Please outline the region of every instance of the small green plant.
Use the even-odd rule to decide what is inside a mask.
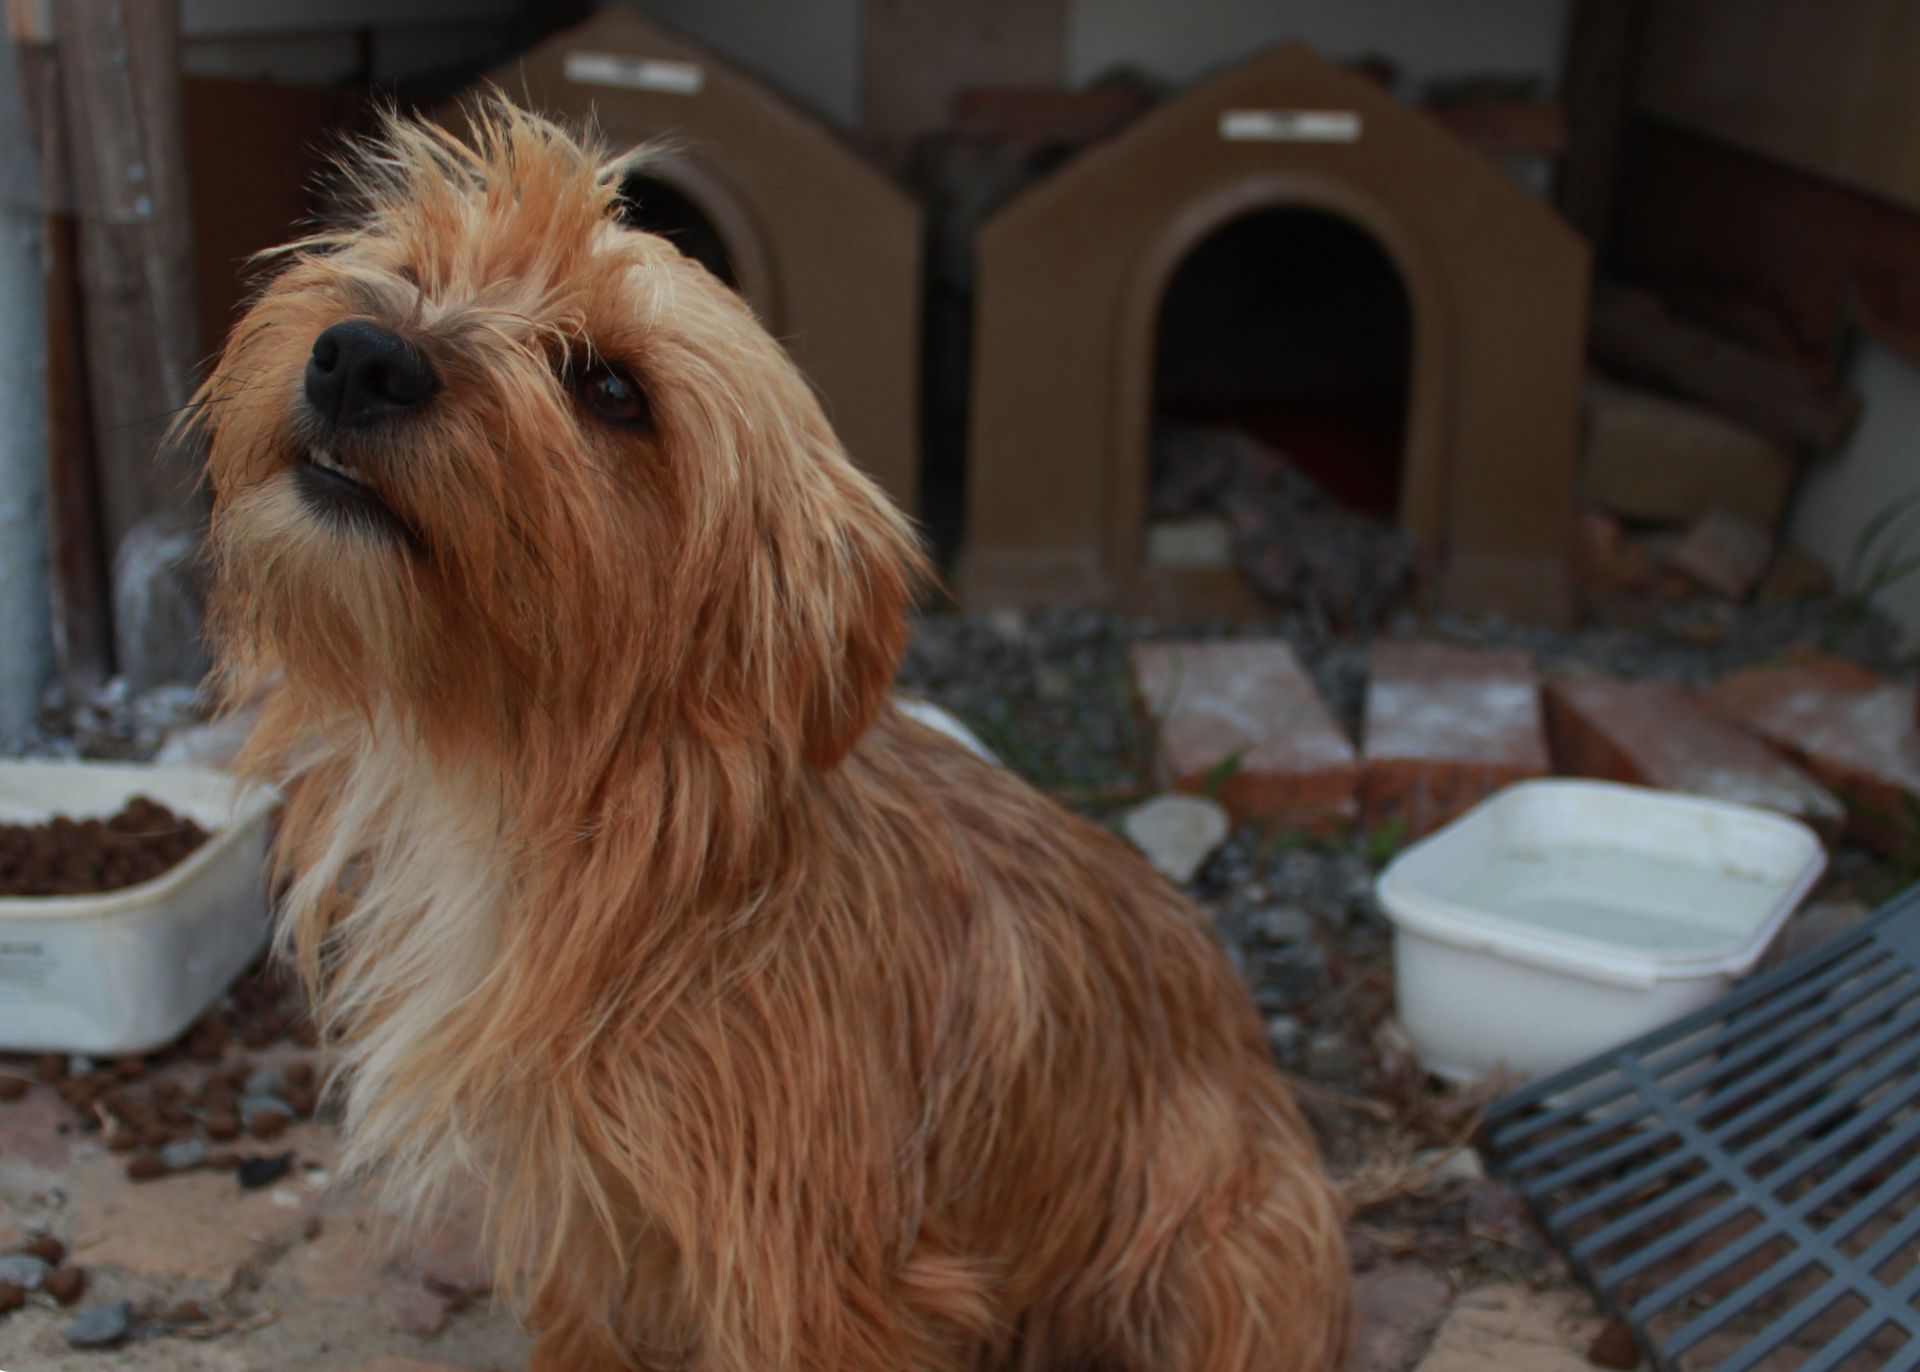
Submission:
[[[1920,488],[1914,488],[1890,502],[1862,527],[1852,546],[1839,581],[1840,602],[1828,626],[1829,647],[1867,618],[1878,595],[1920,570],[1920,553],[1910,549],[1911,538],[1920,528]]]
[[[1395,857],[1403,845],[1406,833],[1406,821],[1397,817],[1389,820],[1364,838],[1363,854],[1370,866],[1383,867]]]
[[[1217,801],[1225,787],[1240,770],[1245,756],[1243,751],[1231,754],[1217,762],[1202,775],[1200,790],[1208,798]]]

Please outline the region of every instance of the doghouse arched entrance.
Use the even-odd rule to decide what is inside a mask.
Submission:
[[[1438,573],[1439,598],[1456,608],[1558,618],[1571,604],[1566,559],[1584,346],[1588,258],[1580,237],[1479,155],[1366,80],[1289,44],[1220,75],[1080,156],[1000,210],[979,233],[967,538],[957,582],[970,605],[1094,602],[1183,616],[1257,609],[1246,592],[1224,594],[1222,573],[1151,565],[1143,558],[1161,304],[1183,267],[1217,232],[1270,211],[1329,214],[1359,232],[1392,263],[1406,292],[1408,364],[1394,516]],[[1328,246],[1371,277],[1379,259],[1347,252],[1354,244]]]
[[[1148,566],[1227,566],[1232,536],[1223,510],[1273,498],[1263,471],[1267,454],[1350,510],[1389,521],[1398,514],[1411,388],[1413,335],[1411,298],[1397,266],[1376,240],[1354,221],[1318,208],[1283,204],[1249,211],[1218,227],[1192,248],[1171,274],[1160,302],[1153,340],[1148,509],[1144,557]],[[1220,433],[1251,441],[1214,442]]]
[[[686,256],[700,263],[718,279],[737,290],[740,282],[725,239],[716,225],[693,198],[663,178],[637,169],[622,178],[620,192],[622,222],[665,238]]]
[[[1214,565],[1192,565],[1190,536],[1174,539],[1175,557],[1152,557],[1152,486],[1167,300],[1182,288],[1182,274],[1231,268],[1233,258],[1261,246],[1311,252],[1296,277],[1358,271],[1362,279],[1316,283],[1324,303],[1373,296],[1368,322],[1386,335],[1370,368],[1388,392],[1390,442],[1373,435],[1374,469],[1324,483],[1334,497],[1372,490],[1374,509],[1361,497],[1343,503],[1394,522],[1428,548],[1444,547],[1447,531],[1453,357],[1458,319],[1449,304],[1445,274],[1416,229],[1392,205],[1351,184],[1308,175],[1265,173],[1243,177],[1185,201],[1146,231],[1147,244],[1128,279],[1110,362],[1114,395],[1148,397],[1147,403],[1120,405],[1114,417],[1102,573],[1114,599],[1154,613],[1237,614],[1270,609],[1220,557],[1221,539],[1210,539]],[[1267,330],[1313,332],[1313,321],[1273,316],[1262,322]],[[1285,307],[1245,292],[1240,307],[1256,317]],[[1326,427],[1302,411],[1285,418],[1305,429]]]

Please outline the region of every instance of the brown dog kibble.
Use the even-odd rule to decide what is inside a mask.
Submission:
[[[262,1110],[255,1114],[247,1127],[250,1134],[255,1138],[263,1141],[273,1139],[282,1133],[290,1122],[289,1117],[283,1112],[276,1110]]]
[[[1588,1362],[1596,1366],[1612,1369],[1633,1369],[1639,1365],[1641,1358],[1639,1347],[1630,1328],[1623,1319],[1613,1318],[1606,1323],[1595,1337],[1587,1353]]]
[[[61,1305],[71,1305],[84,1294],[87,1283],[85,1272],[81,1268],[73,1266],[64,1266],[56,1269],[44,1279],[43,1289]]]
[[[21,1099],[30,1091],[31,1082],[23,1077],[7,1074],[0,1074],[0,1102],[12,1103]]]
[[[66,1253],[65,1245],[58,1239],[50,1235],[39,1235],[22,1246],[20,1252],[38,1258],[52,1266],[57,1266],[64,1260]]]
[[[26,1300],[26,1293],[19,1285],[0,1281],[0,1318],[22,1307]]]
[[[137,1154],[126,1163],[125,1174],[129,1179],[137,1182],[151,1180],[164,1175],[167,1169],[163,1160],[158,1154],[149,1152]]]

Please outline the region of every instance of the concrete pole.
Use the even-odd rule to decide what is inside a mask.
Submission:
[[[13,44],[0,39],[0,748],[21,738],[33,723],[41,694],[52,670],[46,483],[47,462],[44,217],[34,140],[29,131]]]

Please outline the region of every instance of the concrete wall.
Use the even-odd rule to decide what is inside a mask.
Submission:
[[[1810,467],[1789,519],[1789,536],[1829,563],[1838,572],[1844,568],[1863,527],[1894,500],[1920,488],[1920,371],[1912,362],[1874,344],[1864,344],[1856,358],[1850,379],[1866,396],[1866,411],[1858,429],[1841,453],[1817,461]],[[1875,603],[1902,627],[1904,648],[1920,650],[1920,572],[1890,588]],[[1905,553],[1920,554],[1920,509],[1899,522]]]
[[[1404,94],[1414,94],[1433,78],[1488,73],[1538,77],[1549,91],[1557,83],[1570,0],[1171,0],[1066,0],[1066,78],[1071,85],[1084,85],[1118,64],[1133,65],[1180,84],[1278,41],[1301,38],[1337,60],[1375,52],[1392,58],[1405,74]],[[867,38],[867,0],[642,0],[641,9],[755,74],[846,130],[858,126]]]
[[[1116,65],[1132,64],[1164,79],[1182,83],[1276,41],[1299,38],[1336,61],[1377,53],[1393,60],[1403,72],[1402,94],[1415,94],[1431,78],[1487,73],[1538,76],[1549,91],[1557,82],[1570,0],[1282,0],[1186,0],[1071,0],[1067,33],[1068,76],[1073,85],[1085,84]]]
[[[638,8],[768,83],[795,102],[846,130],[859,122],[862,86],[861,59],[864,0],[645,0]]]

